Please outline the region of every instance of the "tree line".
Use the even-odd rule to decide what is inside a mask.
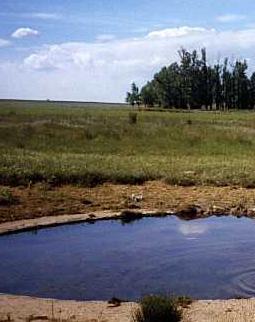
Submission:
[[[165,108],[194,109],[201,108],[210,110],[215,109],[221,110],[234,109],[251,109],[255,107],[255,71],[250,77],[247,75],[248,65],[246,60],[237,60],[233,63],[226,57],[223,62],[218,61],[215,65],[208,65],[206,49],[202,48],[200,55],[197,50],[190,52],[182,48],[178,52],[180,59],[179,63],[175,62],[167,67],[163,67],[159,72],[155,74],[152,80],[147,82],[140,90],[135,83],[132,84],[131,91],[127,93],[126,101],[132,105],[138,105],[142,104],[148,107],[158,106]]]

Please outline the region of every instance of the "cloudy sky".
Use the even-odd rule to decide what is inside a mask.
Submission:
[[[0,0],[0,98],[43,99],[122,102],[132,80],[141,85],[151,78],[154,73],[164,66],[178,59],[177,50],[182,47],[189,49],[207,48],[209,58],[212,63],[228,55],[233,60],[237,58],[247,59],[251,68],[255,68],[255,0],[155,0],[47,0],[40,1],[30,0]]]

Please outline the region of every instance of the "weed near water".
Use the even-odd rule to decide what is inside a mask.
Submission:
[[[151,296],[146,296],[141,299],[140,303],[140,307],[133,312],[133,322],[177,322],[181,320],[182,314],[177,302],[175,298],[163,296],[149,295]]]

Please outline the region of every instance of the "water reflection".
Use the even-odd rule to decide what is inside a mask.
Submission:
[[[197,222],[194,220],[195,221],[182,222],[179,226],[179,230],[182,235],[189,237],[197,237],[197,236],[205,234],[209,229],[209,225],[206,223],[201,222]]]

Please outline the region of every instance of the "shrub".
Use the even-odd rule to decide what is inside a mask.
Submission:
[[[135,112],[130,112],[129,115],[129,123],[132,124],[136,124],[137,122],[137,113]]]
[[[140,301],[140,307],[134,312],[133,317],[133,322],[176,322],[180,321],[182,316],[181,311],[178,307],[178,302],[174,298],[163,296],[159,296],[152,295],[146,296]]]
[[[92,140],[96,138],[97,136],[97,134],[90,129],[86,129],[84,132],[85,138],[88,140]]]

